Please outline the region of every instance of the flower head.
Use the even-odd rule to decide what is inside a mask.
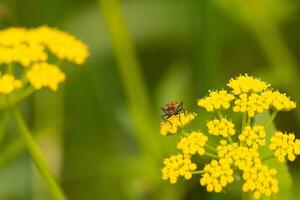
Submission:
[[[182,138],[178,144],[177,143],[177,148],[183,151],[181,152],[185,155],[194,155],[197,153],[200,155],[204,155],[205,151],[205,145],[208,139],[207,135],[206,137],[203,133],[194,131],[187,136]]]
[[[255,125],[252,127],[247,125],[239,136],[239,140],[242,142],[245,142],[247,146],[255,148],[257,148],[260,146],[266,145],[265,144],[265,140],[266,134],[264,126],[260,125]]]
[[[219,91],[211,91],[208,96],[203,98],[198,101],[198,106],[205,108],[208,112],[211,112],[217,110],[225,110],[229,108],[230,107],[230,103],[234,98],[234,96],[226,91],[227,90],[223,90]]]
[[[171,116],[166,120],[161,123],[160,128],[160,132],[163,136],[167,136],[169,134],[173,134],[177,133],[178,129],[183,127],[186,125],[196,117],[196,114],[194,113],[179,113],[179,114]]]
[[[44,87],[48,87],[52,90],[55,91],[58,89],[58,85],[65,80],[65,75],[57,66],[46,63],[40,63],[32,66],[32,67],[27,73],[27,78],[31,84],[35,89],[41,89]]]
[[[20,70],[6,70],[11,72],[1,76],[0,87],[0,94],[8,95],[16,89],[21,87],[21,80],[23,83],[23,88],[27,87],[28,83],[34,88],[38,90],[47,87],[54,91],[58,90],[58,85],[66,79],[65,75],[55,64],[51,64],[49,57],[53,58],[57,57],[57,61],[65,60],[79,65],[84,63],[89,55],[88,50],[86,45],[72,35],[54,28],[51,28],[47,26],[43,26],[29,29],[25,28],[13,27],[1,30],[0,31],[0,64],[8,65],[12,69],[22,66],[23,72],[20,74],[24,74],[27,76],[22,77],[18,80]],[[52,53],[52,57],[48,55]]]
[[[10,75],[5,75],[1,76],[0,74],[0,94],[9,94],[11,93],[22,86],[22,82],[20,80],[16,80],[14,76]]]
[[[203,170],[205,172],[204,173],[200,180],[200,184],[204,187],[205,185],[208,192],[213,192],[213,191],[218,193],[221,192],[224,187],[233,182],[234,178],[233,177],[233,171],[230,166],[230,163],[225,159],[220,159],[219,161],[215,160],[212,160],[210,164],[206,164]]]
[[[282,163],[286,160],[293,161],[300,153],[300,139],[296,139],[294,134],[289,134],[278,132],[270,138],[266,131],[272,123],[278,111],[288,111],[296,107],[296,103],[284,94],[269,88],[270,84],[253,77],[246,74],[230,80],[227,85],[232,89],[228,92],[226,90],[216,91],[210,91],[208,96],[201,99],[197,102],[198,106],[202,107],[208,112],[212,112],[217,118],[207,122],[208,133],[212,135],[219,136],[220,140],[215,140],[211,143],[210,139],[201,132],[193,132],[181,139],[177,146],[182,154],[179,160],[185,157],[192,159],[200,159],[205,156],[213,159],[204,166],[203,170],[193,171],[192,175],[201,174],[200,181],[200,185],[206,187],[207,192],[220,192],[231,183],[234,181],[234,177],[239,177],[243,181],[241,191],[251,193],[255,199],[259,199],[264,196],[268,197],[278,192],[279,188],[278,186],[279,182],[276,177],[277,170],[266,165],[265,161],[276,158]],[[173,165],[172,162],[168,161],[168,166],[173,166],[168,168],[164,167],[163,175],[163,179],[170,179],[171,184],[176,182],[179,174],[189,180],[191,175],[185,171],[178,172],[178,164]],[[181,127],[177,115],[170,118],[174,123],[163,123],[161,127],[161,133],[165,135],[177,132],[177,129]],[[239,112],[243,113],[241,123],[237,124],[223,117],[233,113],[226,113],[230,107],[234,113]],[[257,114],[272,111],[272,114],[265,124],[261,124],[256,119]],[[265,155],[260,155],[268,149],[261,149],[265,144],[269,145],[270,152]],[[275,156],[269,155],[273,151]]]
[[[274,151],[274,154],[280,162],[284,162],[285,161],[285,157],[287,157],[288,160],[293,161],[295,160],[296,156],[296,155],[300,155],[300,141],[299,139],[295,139],[295,135],[291,133],[288,134],[280,132],[276,132],[274,136],[270,139],[271,142],[269,146],[270,150]]]
[[[290,98],[286,96],[286,94],[281,93],[277,91],[267,91],[262,94],[262,95],[266,100],[270,106],[272,108],[278,111],[288,111],[293,109],[296,108],[296,104],[294,101],[290,100]]]
[[[172,157],[165,159],[163,163],[165,165],[161,171],[162,173],[162,179],[165,180],[169,180],[172,184],[176,183],[179,176],[181,176],[188,180],[192,178],[192,171],[193,171],[197,168],[196,164],[192,163],[189,156],[185,156],[181,154],[177,154],[179,155],[170,156]]]
[[[219,121],[219,119],[215,119],[210,121],[207,123],[208,131],[210,134],[218,136],[219,135],[226,138],[226,137],[231,136],[235,134],[235,127],[233,123],[225,118],[221,118]]]
[[[244,94],[240,94],[236,100],[235,99],[233,110],[234,112],[238,112],[247,113],[249,117],[254,117],[255,114],[262,113],[268,110],[269,108],[269,104],[264,97],[264,96],[254,93],[250,94],[250,95],[243,93]]]
[[[255,165],[250,168],[249,168],[243,172],[243,180],[244,178],[245,182],[243,185],[242,190],[245,192],[252,192],[255,199],[260,199],[261,195],[271,196],[273,193],[277,193],[278,191],[278,181],[274,176],[278,172],[274,169],[269,169],[268,166],[261,164],[255,164]]]
[[[227,85],[229,87],[232,89],[233,94],[237,95],[239,94],[251,92],[255,92],[254,93],[262,91],[268,88],[270,86],[267,83],[251,76],[248,76],[247,74],[245,75],[241,75],[238,77],[234,79],[231,79]]]

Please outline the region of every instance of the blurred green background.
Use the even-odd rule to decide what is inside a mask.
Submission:
[[[170,137],[164,138],[159,134],[160,106],[169,101],[177,100],[184,101],[185,110],[196,111],[199,115],[196,127],[204,127],[205,121],[212,117],[196,107],[196,100],[204,96],[208,89],[222,89],[230,78],[245,73],[257,76],[271,83],[273,87],[287,93],[298,103],[300,96],[300,65],[300,14],[299,1],[293,0],[123,0],[0,0],[0,28],[12,26],[32,27],[46,24],[70,32],[89,45],[90,57],[84,66],[73,66],[64,64],[63,69],[67,74],[67,80],[58,93],[43,91],[35,94],[20,105],[52,169],[56,174],[68,197],[73,200],[154,199],[168,200],[193,199],[239,199],[239,190],[232,194],[208,194],[200,185],[197,177],[188,182],[181,181],[174,186],[160,180],[160,169],[162,165],[162,159],[176,152],[175,143],[179,137]],[[12,122],[6,115],[5,111],[1,111],[0,136],[0,199],[17,200],[48,200],[50,196],[29,157]],[[277,129],[295,132],[300,139],[300,108],[287,113],[280,113],[276,120]],[[288,164],[293,179],[292,200],[300,196],[300,158],[294,162]]]

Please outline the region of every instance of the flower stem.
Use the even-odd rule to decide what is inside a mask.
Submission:
[[[242,122],[242,128],[241,132],[242,132],[246,124],[247,118],[247,113],[243,113]]]
[[[248,116],[247,122],[247,126],[250,126],[251,125],[251,121],[252,121],[251,117]]]
[[[44,180],[54,200],[65,200],[67,199],[65,195],[55,179],[53,175],[47,165],[46,162],[43,157],[42,152],[39,147],[38,145],[32,136],[24,120],[16,108],[17,107],[11,106],[10,108],[10,112],[12,116],[16,123],[20,133],[29,152],[31,157],[35,164],[40,174]]]
[[[205,147],[211,150],[216,153],[217,152],[216,148],[208,144],[205,144]]]
[[[265,129],[267,130],[270,125],[271,125],[275,118],[278,112],[277,110],[274,110],[271,116],[265,125]]]
[[[191,172],[193,174],[200,174],[204,173],[204,170],[199,170]]]
[[[209,152],[205,152],[205,155],[212,158],[219,159],[217,155]]]
[[[217,111],[218,116],[221,120],[223,117],[223,116],[221,111]]]
[[[269,155],[268,155],[262,158],[261,160],[263,161],[267,161],[272,159],[276,157],[272,154],[271,154]]]

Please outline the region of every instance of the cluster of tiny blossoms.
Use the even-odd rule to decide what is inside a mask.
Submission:
[[[203,108],[208,112],[215,112],[217,117],[207,122],[207,131],[199,131],[183,132],[183,135],[177,145],[179,152],[176,156],[172,156],[164,160],[164,166],[161,171],[163,180],[168,180],[173,184],[177,182],[179,177],[189,180],[196,175],[200,175],[199,181],[201,186],[206,187],[207,192],[220,192],[230,187],[230,184],[236,180],[242,180],[241,191],[247,193],[251,193],[255,199],[259,199],[263,196],[272,196],[278,192],[280,183],[276,178],[277,170],[266,165],[265,161],[269,159],[276,159],[281,162],[288,160],[293,161],[300,153],[300,139],[296,139],[294,133],[285,133],[278,131],[271,135],[267,135],[268,128],[273,121],[279,111],[288,111],[296,107],[296,103],[283,93],[271,89],[269,84],[246,74],[230,80],[228,84],[229,90],[209,91],[208,95],[197,102],[198,106]],[[172,116],[162,122],[160,131],[163,136],[177,133],[195,118],[197,114],[185,112],[180,113]],[[271,118],[264,124],[259,124],[253,119],[256,115],[265,112],[271,112]],[[226,116],[225,112],[230,109],[236,113],[240,113],[241,123],[235,123]],[[209,157],[213,159],[208,163],[201,167],[192,162],[197,158],[201,158],[203,156]],[[268,145],[270,155],[260,156],[260,147]],[[217,145],[210,144],[208,135],[219,138]]]
[[[59,84],[65,81],[65,75],[56,63],[60,63],[62,61],[68,61],[78,65],[83,64],[89,55],[86,45],[68,33],[46,26],[39,27],[30,29],[14,27],[0,30],[0,65],[4,65],[0,72],[0,95],[8,95],[14,92],[15,90],[27,87],[31,87],[37,90],[44,88],[48,88],[53,91],[57,91]]]

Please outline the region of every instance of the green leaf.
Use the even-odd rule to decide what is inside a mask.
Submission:
[[[277,159],[273,159],[263,162],[271,168],[275,168],[278,172],[276,176],[279,182],[279,192],[274,195],[270,197],[264,197],[260,199],[267,200],[291,200],[292,198],[291,192],[292,188],[292,181],[287,164],[279,162]],[[262,156],[263,157],[269,155],[273,154],[272,153],[268,148],[270,139],[274,134],[276,130],[274,123],[272,123],[268,128],[266,131],[266,145],[262,147],[260,152]],[[255,123],[265,125],[268,120],[271,116],[269,112],[265,112],[265,113],[260,114],[255,117]]]

